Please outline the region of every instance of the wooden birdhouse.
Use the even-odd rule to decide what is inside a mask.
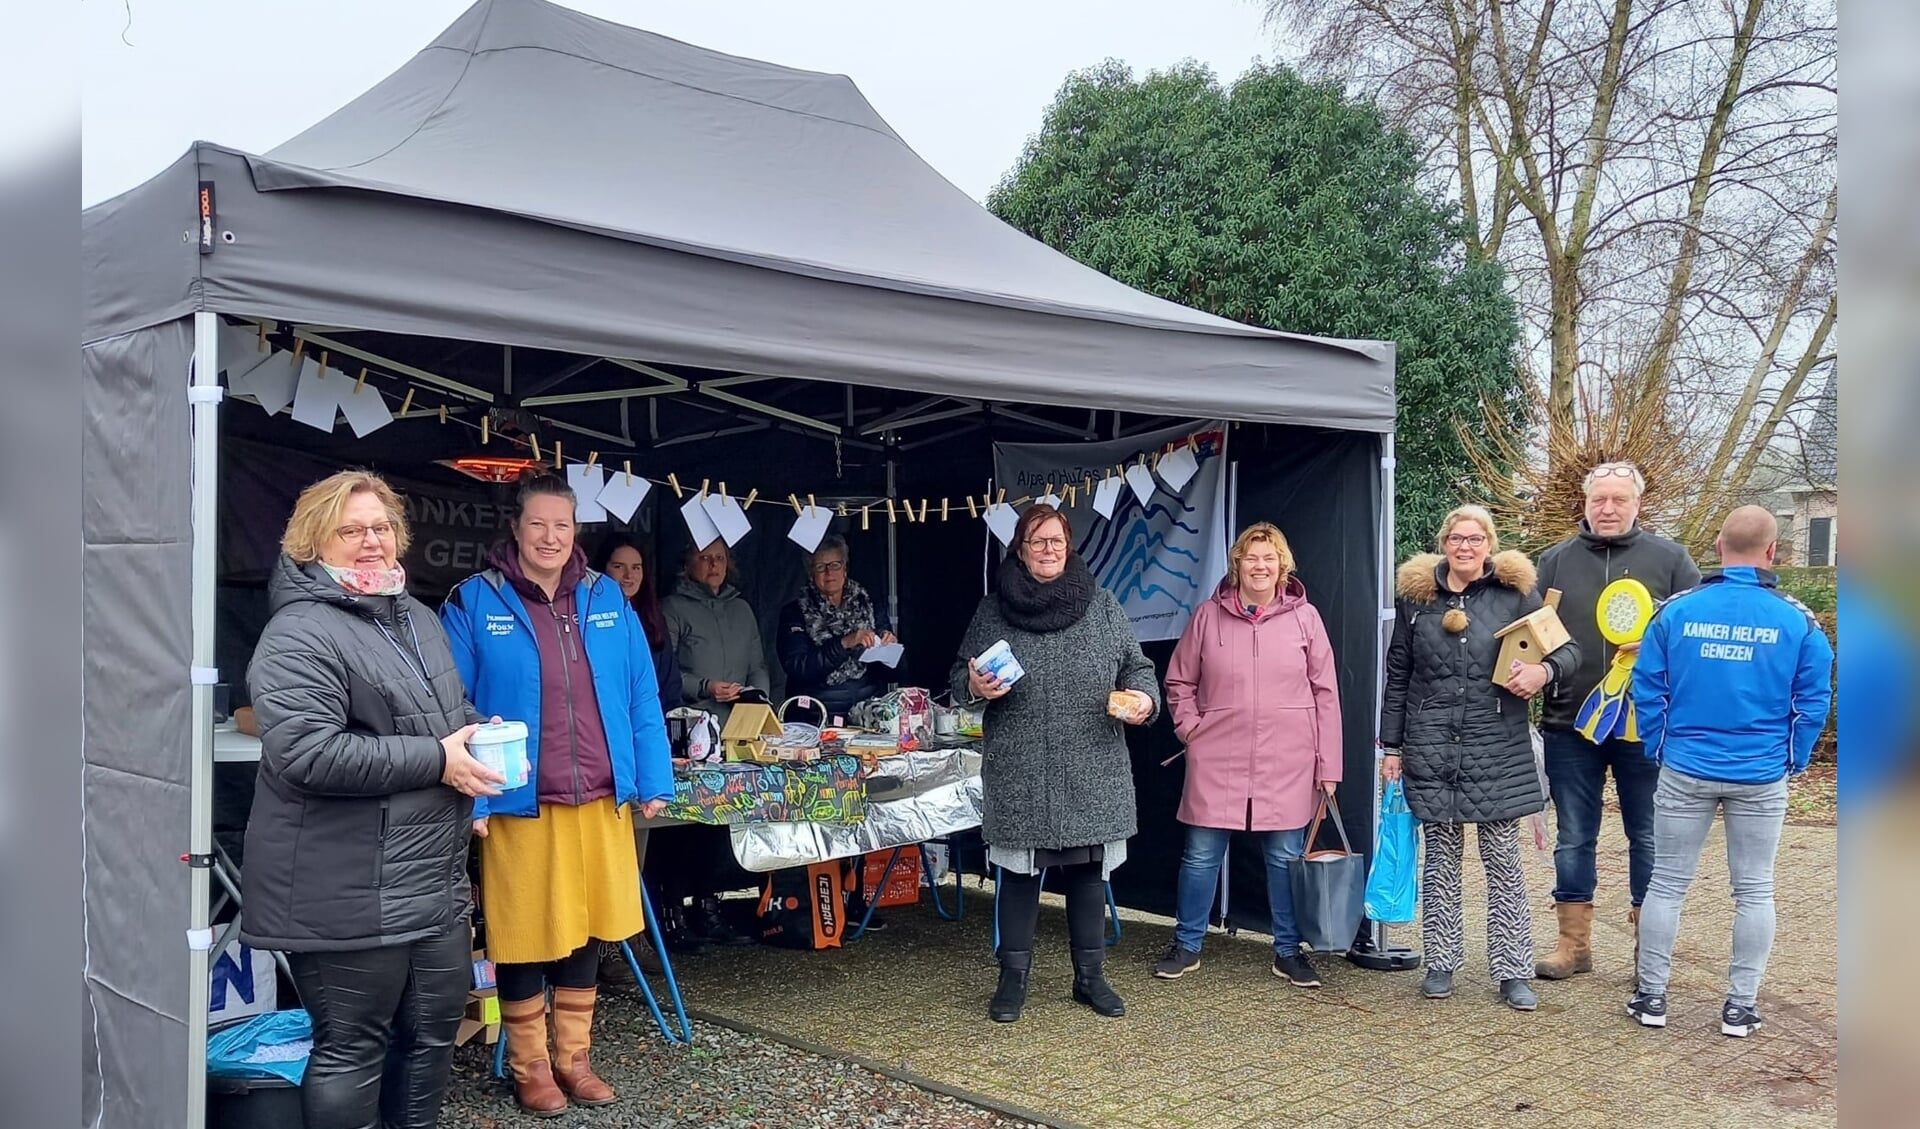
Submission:
[[[740,702],[734,705],[721,734],[721,742],[726,760],[731,762],[776,763],[780,760],[779,752],[769,739],[781,737],[785,729],[772,708],[764,704]]]
[[[1571,639],[1556,610],[1558,590],[1548,593],[1548,603],[1496,632],[1496,638],[1501,641],[1501,648],[1491,674],[1491,682],[1504,688],[1508,680],[1513,662],[1538,663]]]

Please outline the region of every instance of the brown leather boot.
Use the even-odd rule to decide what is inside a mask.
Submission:
[[[1564,979],[1576,974],[1590,972],[1592,968],[1590,943],[1593,908],[1591,903],[1556,902],[1555,906],[1558,923],[1557,945],[1552,952],[1536,961],[1535,974],[1537,978],[1552,980]]]
[[[553,994],[554,1039],[558,1068],[555,1075],[560,1087],[577,1103],[584,1106],[604,1106],[617,1100],[614,1090],[593,1071],[590,1062],[591,1032],[597,989],[555,988]]]
[[[507,1042],[507,1059],[514,1079],[515,1099],[521,1109],[535,1118],[552,1118],[562,1115],[568,1107],[567,1095],[556,1084],[548,1052],[548,1035],[545,1000],[540,995],[523,1001],[501,1001],[502,1024]]]

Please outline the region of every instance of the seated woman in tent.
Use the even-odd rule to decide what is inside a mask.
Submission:
[[[824,705],[829,716],[847,716],[855,704],[884,692],[880,669],[859,659],[865,648],[897,640],[865,588],[849,576],[847,540],[837,534],[827,536],[808,557],[808,583],[799,596],[782,610],[777,633],[777,652],[787,678],[786,694],[812,697]]]

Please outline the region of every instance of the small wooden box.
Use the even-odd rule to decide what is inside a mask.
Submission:
[[[736,703],[722,731],[721,741],[726,761],[774,764],[781,759],[778,750],[769,745],[769,738],[784,734],[784,727],[771,707],[757,703]]]
[[[1538,663],[1571,639],[1553,606],[1543,606],[1498,631],[1495,637],[1501,641],[1501,649],[1491,674],[1491,682],[1504,688],[1510,676],[1511,664],[1516,660],[1525,663]]]

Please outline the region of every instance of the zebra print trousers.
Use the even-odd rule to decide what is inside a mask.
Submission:
[[[1520,820],[1476,823],[1479,850],[1488,886],[1487,932],[1490,970],[1494,980],[1532,979],[1534,963],[1530,908],[1521,865]],[[1456,973],[1464,963],[1464,918],[1462,900],[1462,865],[1466,825],[1457,823],[1424,823],[1425,851],[1422,902],[1422,939],[1425,962],[1430,969]]]

